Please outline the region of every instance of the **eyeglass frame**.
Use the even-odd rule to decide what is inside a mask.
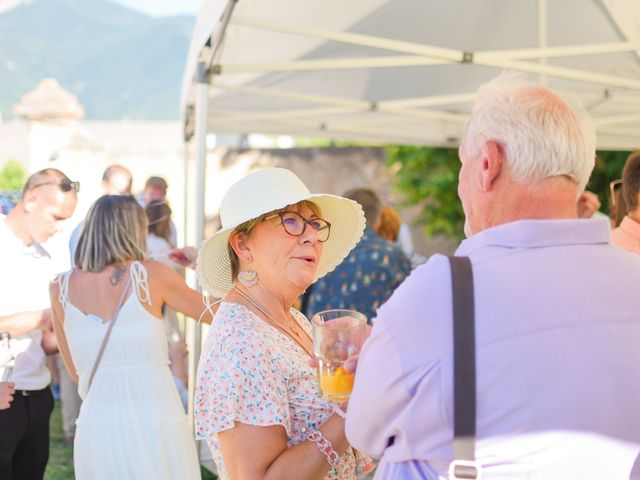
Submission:
[[[50,185],[54,185],[59,187],[62,192],[67,193],[73,191],[77,194],[80,190],[80,181],[74,181],[63,179],[59,181],[53,181],[40,183],[33,186],[32,189],[44,186]]]
[[[263,221],[269,220],[278,216],[280,217],[280,222],[283,228],[288,235],[296,237],[302,236],[305,233],[307,225],[310,225],[313,221],[317,220],[321,220],[326,223],[326,227],[322,227],[321,229],[315,230],[316,234],[321,230],[325,228],[328,230],[327,238],[322,241],[319,237],[318,240],[321,244],[325,242],[330,238],[331,228],[331,223],[324,219],[320,217],[315,217],[311,219],[306,218],[298,212],[288,211],[281,211],[279,212],[275,212],[266,216]],[[301,233],[297,234],[292,234],[287,228],[284,223],[283,215],[287,214],[293,214],[299,216],[303,221],[303,227]]]
[[[621,188],[621,187],[623,183],[623,179],[618,179],[611,181],[609,184],[610,192],[611,204],[615,206],[616,204],[616,194],[617,189]]]

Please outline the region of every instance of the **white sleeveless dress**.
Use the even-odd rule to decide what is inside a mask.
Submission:
[[[130,269],[132,292],[122,306],[89,391],[87,393],[88,380],[108,325],[95,315],[86,315],[69,302],[68,287],[70,272],[60,277],[60,300],[65,312],[64,329],[72,357],[79,376],[79,393],[83,401],[78,419],[74,445],[75,479],[80,480],[148,479],[152,480],[201,479],[200,470],[193,437],[169,368],[168,348],[162,321],[146,311],[141,302],[150,303],[146,269],[139,262],[134,262]]]

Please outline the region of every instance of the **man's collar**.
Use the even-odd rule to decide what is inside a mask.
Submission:
[[[22,255],[33,256],[36,258],[47,257],[51,258],[51,256],[42,244],[34,242],[30,245],[25,245],[23,241],[12,231],[6,223],[6,217],[0,217],[0,229],[5,230],[2,235],[9,239],[9,241],[15,244],[16,248]]]
[[[457,250],[455,255],[467,255],[476,249],[488,246],[493,246],[509,248],[533,248],[568,245],[604,244],[610,243],[611,228],[607,218],[594,218],[592,219],[555,220],[521,220],[497,226],[481,232],[463,241]]]

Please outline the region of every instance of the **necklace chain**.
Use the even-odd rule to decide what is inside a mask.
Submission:
[[[290,326],[286,326],[282,323],[274,318],[265,310],[259,305],[249,296],[234,286],[234,290],[261,312],[270,319],[270,320],[278,325],[286,331],[287,330],[291,331],[299,340],[300,337],[300,333],[296,327]]]

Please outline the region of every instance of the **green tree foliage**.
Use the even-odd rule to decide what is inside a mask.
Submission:
[[[27,173],[21,163],[15,160],[9,160],[0,171],[0,190],[5,190],[9,191],[14,190],[20,190],[23,186],[27,178]]]
[[[597,154],[595,167],[587,187],[587,189],[599,195],[602,206],[601,211],[608,214],[609,213],[610,197],[609,183],[614,180],[621,178],[623,168],[627,158],[631,152],[627,151],[599,151]]]
[[[395,188],[404,195],[407,205],[419,205],[423,208],[417,223],[424,225],[425,233],[429,236],[440,234],[458,240],[463,238],[464,213],[457,195],[458,174],[460,166],[457,150],[453,149],[408,146],[388,146],[387,150],[388,166],[395,176]],[[596,164],[587,189],[597,194],[601,200],[603,213],[609,213],[609,182],[620,177],[626,159],[630,152],[622,151],[597,151]]]
[[[453,149],[407,146],[395,146],[387,147],[388,166],[395,175],[395,186],[404,196],[408,205],[421,205],[423,209],[417,224],[424,225],[425,233],[429,236],[441,234],[453,238],[463,238],[464,215],[457,193],[458,174],[460,167],[457,150]]]

